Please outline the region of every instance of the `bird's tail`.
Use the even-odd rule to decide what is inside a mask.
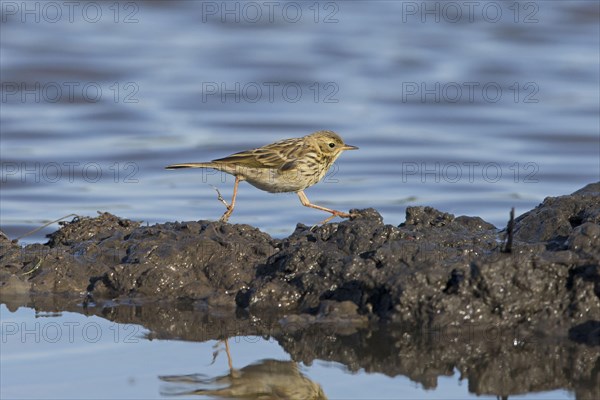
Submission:
[[[213,163],[209,162],[206,162],[202,163],[191,163],[173,164],[166,167],[164,168],[167,169],[171,169],[192,168],[214,168],[217,166]]]

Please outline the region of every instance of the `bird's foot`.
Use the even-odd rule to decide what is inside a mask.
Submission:
[[[227,211],[223,214],[219,220],[219,222],[227,223],[230,216],[234,209],[228,206],[227,207]]]
[[[233,211],[233,205],[230,205],[222,196],[218,188],[214,186],[211,185],[215,191],[216,191],[218,196],[217,199],[222,203],[223,203],[227,210],[221,217],[218,222],[222,222],[224,223],[228,222],[228,220]]]
[[[332,210],[332,215],[324,220],[314,225],[309,230],[314,231],[318,226],[323,225],[327,223],[336,217],[347,218],[349,218],[355,216],[355,214],[351,214],[335,210]]]
[[[230,206],[227,202],[222,196],[218,188],[214,186],[211,185],[213,189],[217,192],[218,197],[217,198],[220,202],[224,204],[229,212]],[[222,219],[224,217],[223,215]]]

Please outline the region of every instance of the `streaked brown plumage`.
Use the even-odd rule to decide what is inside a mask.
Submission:
[[[167,376],[159,376],[161,380],[169,383],[190,386],[195,389],[189,390],[178,390],[177,387],[167,388],[160,394],[167,395],[199,395],[230,399],[292,400],[326,400],[327,398],[321,386],[317,383],[312,381],[300,372],[297,364],[291,361],[267,360],[259,361],[240,369],[231,369],[228,374],[211,378],[199,374]]]
[[[331,213],[331,217],[327,218],[324,223],[337,216],[348,218],[350,214],[312,204],[304,194],[303,190],[319,182],[325,175],[334,162],[343,151],[358,149],[357,147],[348,145],[333,131],[322,130],[300,138],[287,139],[250,150],[240,152],[209,162],[174,164],[166,167],[167,169],[190,168],[211,168],[228,173],[236,177],[231,204],[225,203],[227,210],[221,217],[221,221],[226,222],[234,209],[238,186],[240,181],[245,181],[262,190],[273,193],[286,192],[296,192],[304,206],[310,207]]]

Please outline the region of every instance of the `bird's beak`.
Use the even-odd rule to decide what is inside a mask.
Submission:
[[[343,145],[342,150],[355,150],[359,149],[358,147],[346,144],[344,144],[344,147]]]

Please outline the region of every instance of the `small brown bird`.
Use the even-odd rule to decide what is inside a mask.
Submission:
[[[232,368],[228,374],[211,378],[200,374],[164,376],[158,376],[161,380],[173,385],[165,387],[160,393],[164,396],[184,396],[195,395],[210,396],[215,398],[228,399],[293,400],[326,400],[327,398],[321,386],[302,374],[296,362],[265,359],[237,370]],[[192,390],[179,389],[185,386],[192,386]]]
[[[167,166],[166,169],[192,168],[211,168],[236,176],[231,203],[227,204],[219,194],[219,198],[225,205],[227,209],[219,221],[227,222],[234,209],[238,186],[240,181],[246,181],[257,188],[271,193],[290,192],[295,192],[304,206],[328,212],[333,214],[321,223],[325,223],[337,216],[344,218],[350,218],[350,214],[313,204],[309,200],[304,193],[305,189],[319,182],[342,152],[346,150],[355,150],[359,148],[344,143],[340,136],[331,131],[322,130],[300,138],[287,139],[250,150],[239,152],[226,157],[207,162],[175,164]]]

